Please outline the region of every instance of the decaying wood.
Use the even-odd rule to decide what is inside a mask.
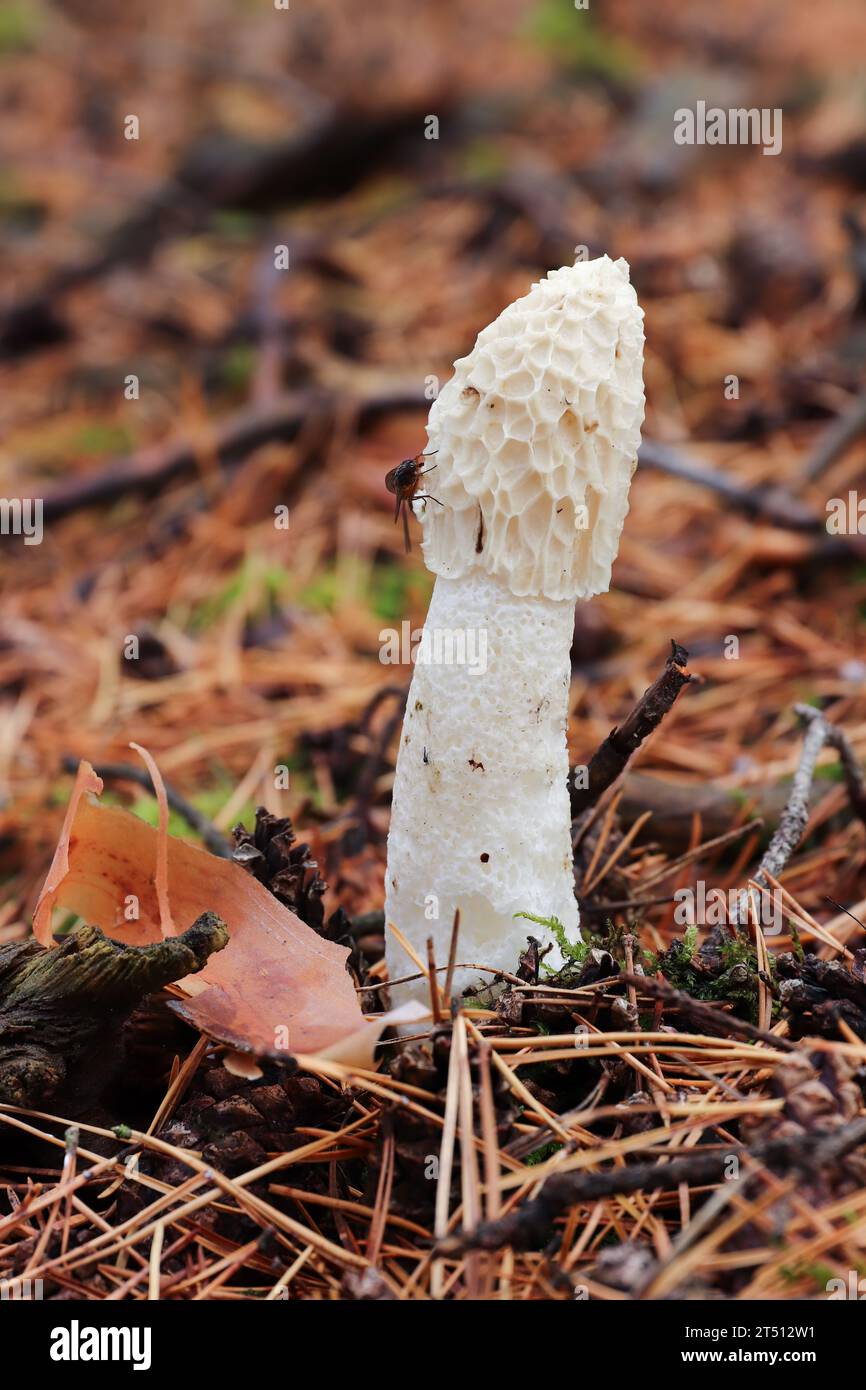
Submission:
[[[0,1100],[17,1105],[44,1105],[50,1098],[62,1099],[74,1114],[85,1100],[94,1098],[120,1062],[119,1041],[121,1026],[141,998],[201,969],[211,954],[228,944],[228,929],[213,913],[205,913],[182,935],[142,947],[125,946],[109,939],[96,927],[81,925],[54,948],[46,949],[31,939],[0,947]]]
[[[695,817],[699,815],[703,832],[709,837],[716,838],[726,833],[746,813],[757,830],[761,824],[775,824],[783,810],[788,796],[784,783],[755,784],[745,793],[698,782],[688,783],[669,781],[653,774],[629,770],[624,778],[618,812],[620,819],[628,825],[649,809],[653,814],[640,838],[649,839],[670,851],[680,851],[689,841]],[[834,790],[831,783],[820,781],[813,788],[813,805],[817,805]]]

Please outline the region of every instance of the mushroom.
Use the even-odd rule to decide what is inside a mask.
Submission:
[[[431,935],[438,966],[446,964],[454,911],[460,908],[459,962],[514,971],[530,925],[516,914],[559,920],[570,942],[581,939],[573,876],[566,732],[575,601],[607,590],[627,507],[643,416],[643,319],[625,261],[602,257],[552,271],[480,333],[471,354],[459,360],[429,413],[426,492],[436,499],[413,504],[424,528],[424,560],[436,579],[408,697],[397,761],[388,847],[385,912],[423,961]],[[392,980],[417,969],[389,929],[387,959]],[[531,931],[552,948],[546,961],[559,966],[563,954],[548,927]],[[456,970],[455,990],[480,982],[478,969]],[[421,999],[428,993],[424,979],[402,988]]]

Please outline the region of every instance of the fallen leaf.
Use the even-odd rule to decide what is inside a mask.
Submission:
[[[205,911],[215,911],[226,923],[232,936],[226,949],[212,957],[199,975],[179,981],[173,1007],[185,1020],[236,1050],[264,1055],[317,1054],[354,1039],[349,1049],[356,1065],[368,1065],[384,1022],[366,1021],[346,966],[347,950],[321,938],[236,864],[164,834],[165,862],[161,859],[159,832],[126,810],[101,805],[88,793],[101,791],[102,785],[91,766],[80,764],[60,839],[34,914],[34,934],[43,945],[52,946],[51,917],[54,907],[66,908],[121,942],[140,944],[156,941],[177,922],[181,930]]]

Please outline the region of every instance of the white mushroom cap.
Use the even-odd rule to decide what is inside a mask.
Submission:
[[[431,407],[428,426],[429,450],[436,451],[428,489],[443,505],[423,503],[424,555],[428,568],[442,576],[461,577],[477,566],[502,580],[518,596],[582,599],[607,590],[628,503],[629,486],[636,464],[644,406],[642,374],[643,318],[625,261],[603,257],[550,272],[479,334],[472,352],[454,363],[454,373]]]

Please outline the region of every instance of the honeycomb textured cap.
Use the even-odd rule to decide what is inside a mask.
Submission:
[[[435,574],[457,578],[478,567],[504,581],[516,596],[583,599],[607,590],[628,505],[628,492],[637,459],[643,413],[643,318],[625,261],[602,257],[552,271],[480,333],[471,354],[454,363],[454,373],[433,404],[428,421],[429,451],[436,451],[428,486],[440,505],[423,502],[424,560]]]

